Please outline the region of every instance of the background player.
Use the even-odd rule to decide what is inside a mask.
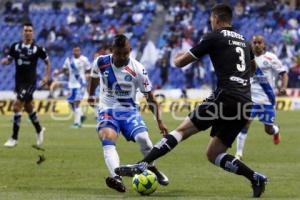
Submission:
[[[131,49],[129,42],[125,35],[116,35],[113,42],[112,49],[112,54],[101,56],[95,59],[92,70],[89,92],[89,102],[93,104],[93,98],[95,90],[99,83],[100,76],[100,98],[97,130],[102,143],[105,162],[109,170],[111,177],[106,178],[106,182],[107,186],[121,192],[125,192],[126,189],[122,181],[121,177],[116,175],[114,171],[116,167],[119,167],[119,157],[116,148],[116,142],[121,131],[126,140],[137,142],[140,146],[141,152],[145,155],[151,150],[153,146],[148,134],[146,125],[139,113],[138,104],[135,102],[137,89],[144,93],[150,109],[154,114],[159,128],[163,134],[167,134],[167,130],[161,119],[159,108],[157,103],[151,91],[152,87],[145,69],[139,62],[129,56]],[[153,163],[150,163],[148,168],[156,174],[158,181],[161,185],[168,185],[168,178],[163,174],[157,170]]]
[[[275,89],[275,80],[278,75],[281,81],[281,86],[278,90],[280,95],[286,94],[286,90],[288,82],[288,76],[285,68],[275,54],[270,52],[266,51],[266,46],[264,41],[264,37],[260,35],[255,35],[252,40],[252,48],[255,55],[255,59],[257,66],[257,68],[251,84],[251,92],[252,100],[254,103],[252,110],[251,117],[253,118],[257,116],[264,125],[266,133],[273,136],[273,140],[274,144],[279,144],[280,140],[280,135],[278,126],[274,124],[276,112],[275,103],[276,105],[274,87]],[[239,134],[237,138],[237,148],[236,157],[241,159],[243,155],[243,151],[248,131],[251,121],[249,121]]]
[[[45,75],[42,81],[42,85],[46,84],[48,83],[51,71],[50,63],[45,49],[39,46],[34,42],[33,37],[34,31],[32,23],[25,23],[23,27],[23,40],[19,42],[12,44],[9,51],[9,55],[5,58],[1,60],[1,64],[8,65],[14,60],[16,68],[15,81],[15,91],[17,95],[17,99],[14,103],[13,108],[14,115],[13,120],[13,132],[11,137],[7,141],[4,145],[6,147],[13,147],[17,145],[18,136],[23,108],[29,115],[31,121],[35,128],[37,135],[37,146],[41,146],[43,142],[44,138],[44,134],[45,128],[41,126],[36,113],[33,106],[33,94],[36,88],[36,84],[37,74],[36,70],[37,66],[37,62],[39,58],[43,59],[45,63]]]
[[[70,104],[72,109],[74,113],[74,124],[70,127],[75,128],[80,128],[82,122],[84,118],[82,110],[80,106],[80,103],[84,96],[86,89],[87,83],[85,74],[90,72],[91,66],[91,65],[88,59],[88,58],[83,55],[81,55],[81,51],[79,46],[74,46],[72,51],[73,55],[74,56],[66,58],[65,63],[64,61],[63,69],[59,71],[59,72],[55,74],[58,75],[61,73],[69,74],[69,80],[68,84],[69,90],[70,93],[68,98],[67,99]]]
[[[115,170],[116,174],[131,176],[145,170],[147,165],[170,151],[181,141],[186,139],[194,134],[212,127],[211,132],[211,139],[207,148],[207,157],[210,162],[222,168],[227,171],[246,177],[251,182],[253,190],[253,197],[260,197],[264,191],[267,179],[265,176],[255,172],[239,160],[225,151],[230,148],[236,137],[247,122],[249,115],[248,113],[251,108],[250,78],[251,68],[255,68],[254,56],[249,45],[245,40],[243,36],[233,30],[231,26],[232,14],[232,9],[228,6],[224,4],[218,4],[212,8],[210,18],[211,26],[213,31],[203,36],[199,43],[188,52],[184,53],[179,53],[175,58],[175,66],[182,67],[193,62],[207,54],[210,55],[218,80],[218,87],[210,97],[193,111],[189,115],[179,126],[154,146],[150,153],[138,164],[121,166]]]

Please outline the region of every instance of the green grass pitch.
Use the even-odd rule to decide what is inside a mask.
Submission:
[[[90,126],[75,130],[68,128],[72,121],[54,121],[47,115],[40,116],[42,124],[46,127],[45,152],[39,151],[30,146],[35,143],[35,136],[33,126],[29,123],[27,114],[23,114],[19,142],[17,148],[7,149],[2,146],[11,133],[11,116],[0,116],[0,200],[57,200],[66,199],[70,200],[115,199],[180,199],[215,200],[232,200],[251,199],[251,190],[249,182],[242,177],[230,174],[212,165],[206,160],[205,151],[210,136],[207,132],[198,134],[180,144],[170,153],[157,161],[157,166],[168,175],[170,182],[169,186],[165,187],[160,186],[152,196],[142,197],[133,191],[131,184],[131,178],[123,178],[128,190],[125,194],[121,194],[106,187],[104,180],[108,173],[103,158],[101,146],[94,128]],[[299,145],[300,137],[299,124],[300,112],[279,112],[277,120],[281,127],[282,141],[278,146],[273,145],[271,137],[264,133],[262,123],[254,122],[247,141],[244,158],[245,162],[254,169],[265,174],[269,177],[269,182],[262,199],[283,200],[300,199],[300,150]],[[122,164],[137,162],[141,157],[138,145],[126,142],[123,137],[120,137],[117,146]],[[149,128],[150,135],[154,143],[161,137],[151,114],[145,114],[144,118]],[[171,114],[163,114],[165,121],[171,131],[181,122],[172,119]],[[39,165],[35,164],[40,154],[45,154],[46,161]],[[91,125],[95,123],[92,114],[86,123]],[[229,152],[235,153],[235,144]]]

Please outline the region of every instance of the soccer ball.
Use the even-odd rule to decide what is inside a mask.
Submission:
[[[158,186],[158,183],[156,175],[151,171],[149,170],[147,170],[140,174],[136,174],[133,178],[132,181],[133,189],[137,192],[142,195],[149,195],[154,192],[155,192]]]

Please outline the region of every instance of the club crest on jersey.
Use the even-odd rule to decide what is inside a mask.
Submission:
[[[126,75],[124,78],[124,80],[128,82],[132,81],[132,76],[130,75]]]
[[[33,54],[33,50],[29,48],[27,52],[28,55],[32,55]]]
[[[264,60],[266,61],[263,61],[263,64],[266,66],[269,64],[268,61]]]
[[[108,77],[109,75],[109,71],[104,71],[103,75],[105,76],[103,77]]]

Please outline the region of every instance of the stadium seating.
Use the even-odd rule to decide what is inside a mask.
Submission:
[[[138,47],[141,37],[146,33],[147,29],[151,24],[155,16],[156,4],[150,4],[144,7],[145,1],[141,1],[139,6],[129,6],[130,12],[124,12],[119,15],[110,15],[103,12],[93,12],[83,11],[75,7],[64,8],[58,11],[48,8],[44,8],[32,9],[28,15],[35,28],[35,35],[37,39],[37,43],[46,47],[49,53],[53,69],[61,67],[66,57],[70,55],[72,44],[77,43],[81,44],[83,53],[92,60],[95,52],[99,46],[106,44],[113,36],[106,31],[112,26],[116,29],[123,29],[126,34],[129,35],[133,48]],[[204,33],[202,32],[209,29],[208,20],[209,13],[204,5],[196,4],[198,5],[181,4],[176,1],[171,1],[167,11],[173,20],[166,22],[156,42],[157,49],[164,49],[173,42],[171,38],[175,35],[188,40],[194,45]],[[289,29],[288,19],[300,19],[300,11],[290,11],[274,9],[267,12],[261,13],[259,8],[254,6],[250,7],[244,7],[244,13],[236,17],[233,23],[235,27],[249,40],[255,34],[261,34],[265,36],[268,44],[273,45],[269,47],[282,46],[283,40],[283,31]],[[170,67],[168,68],[168,72],[171,77],[176,77],[176,80],[170,79],[164,86],[160,77],[160,69],[156,66],[148,70],[154,86],[158,88],[174,88],[201,87],[204,83],[211,86],[215,84],[214,72],[211,68],[210,60],[205,57],[202,61],[206,73],[202,79],[188,83],[192,75],[191,70],[197,70],[197,66],[193,64],[192,69],[184,71]],[[9,14],[4,14],[0,16],[0,29],[1,49],[13,42],[21,39],[22,28],[21,23],[16,23],[6,22],[5,19]],[[0,77],[2,81],[0,85],[0,90],[12,90],[14,87],[13,77],[14,79],[14,65],[1,68]],[[49,30],[53,26],[55,29],[56,38],[52,41],[39,35],[43,29]],[[130,19],[132,13],[143,12],[143,17],[139,23],[133,23]],[[99,21],[96,24],[78,20],[82,14],[89,16],[89,21]],[[78,21],[75,23],[69,23],[68,19],[73,13]],[[39,62],[38,69],[38,73],[43,72],[43,63]],[[63,35],[58,34],[62,26],[66,29]],[[300,45],[300,37],[298,37],[295,45]],[[238,1],[231,0],[231,4],[236,5]],[[171,56],[164,52],[160,53],[164,56]],[[285,64],[291,64],[289,60]],[[195,74],[194,78],[199,78]],[[93,29],[97,29],[95,33]]]

